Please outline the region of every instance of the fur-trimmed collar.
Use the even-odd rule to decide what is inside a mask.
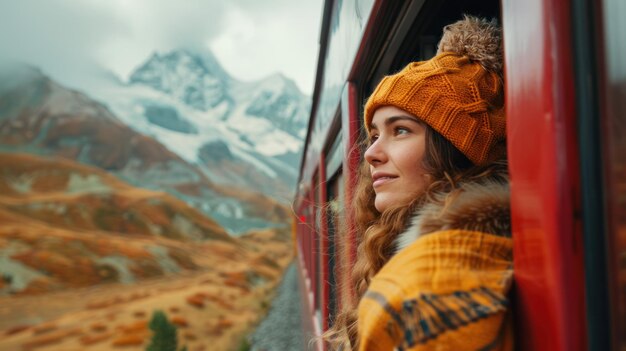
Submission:
[[[416,211],[407,230],[400,234],[395,240],[396,248],[396,253],[412,243],[420,236],[437,231],[458,229],[476,231],[510,237],[511,233],[510,216],[510,197],[508,184],[494,181],[477,183],[465,183],[452,192],[436,194],[433,201],[427,203]]]

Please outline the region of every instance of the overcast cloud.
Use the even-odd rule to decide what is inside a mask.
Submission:
[[[211,49],[228,72],[237,79],[246,81],[259,79],[276,72],[280,72],[293,79],[304,93],[311,94],[318,51],[318,42],[322,10],[322,0],[291,1],[287,0],[233,0],[229,1],[209,0],[110,0],[106,1],[94,0],[0,0],[0,57],[23,60],[40,67],[48,74],[66,84],[83,79],[96,63],[112,71],[125,81],[131,72],[155,51],[163,53],[179,47],[207,47]]]

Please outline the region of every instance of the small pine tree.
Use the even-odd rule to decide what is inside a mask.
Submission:
[[[156,310],[153,315],[149,323],[149,328],[154,332],[150,343],[147,348],[147,351],[176,351],[178,342],[177,341],[176,327],[170,323],[165,313],[160,310]]]
[[[238,350],[239,351],[249,351],[251,348],[250,342],[249,342],[248,338],[244,338],[241,342],[239,347]]]

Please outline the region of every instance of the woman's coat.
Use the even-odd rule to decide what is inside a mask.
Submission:
[[[495,182],[462,184],[454,193],[439,194],[416,213],[409,228],[396,239],[398,251],[373,278],[358,307],[359,350],[509,350],[513,348],[512,327],[509,310],[510,303],[507,297],[512,281],[512,248],[508,185]]]

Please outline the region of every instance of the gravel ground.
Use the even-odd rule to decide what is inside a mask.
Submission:
[[[277,295],[272,302],[268,315],[261,323],[250,339],[252,351],[291,351],[304,350],[303,335],[301,325],[300,296],[298,287],[296,263],[292,262],[286,270],[282,281],[278,289]]]

